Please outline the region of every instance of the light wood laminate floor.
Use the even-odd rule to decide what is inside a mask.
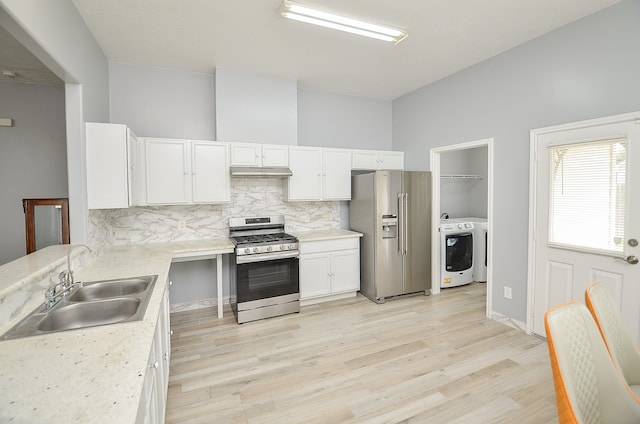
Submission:
[[[302,308],[301,313],[238,325],[229,310],[221,321],[213,308],[171,314],[173,334],[167,414],[167,423],[448,423],[554,423],[558,420],[546,342],[485,317],[485,284],[475,284],[444,290],[440,295],[397,298],[378,305],[361,296]]]

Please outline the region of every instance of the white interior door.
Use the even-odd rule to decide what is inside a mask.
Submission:
[[[534,161],[533,186],[533,216],[530,232],[533,237],[531,253],[529,292],[533,299],[530,305],[533,313],[533,332],[545,337],[544,314],[549,308],[573,300],[584,302],[584,293],[589,284],[597,281],[606,286],[619,306],[631,335],[640,343],[640,265],[634,263],[634,257],[640,256],[640,248],[634,240],[640,240],[640,194],[636,185],[640,180],[640,114],[627,115],[532,131],[532,144]],[[604,176],[595,181],[597,159],[577,151],[589,151],[608,144],[609,166],[604,160],[603,175],[610,174],[609,184]],[[577,162],[576,155],[584,160],[581,171],[574,172],[570,165]],[[571,210],[573,206],[575,212],[562,217],[560,210]],[[575,188],[570,181],[577,181],[582,188]],[[613,212],[607,219],[603,212]]]

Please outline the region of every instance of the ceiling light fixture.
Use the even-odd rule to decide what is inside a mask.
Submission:
[[[334,14],[318,10],[306,5],[287,0],[284,0],[280,8],[280,15],[286,18],[334,29],[381,40],[395,43],[396,44],[403,40],[408,35],[406,31],[399,29],[370,23]]]

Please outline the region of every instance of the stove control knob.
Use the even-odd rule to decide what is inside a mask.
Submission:
[[[295,249],[295,245],[293,244],[289,244],[289,248],[290,250],[294,250]]]
[[[269,246],[266,248],[267,252],[271,252],[273,250],[272,246]]]
[[[458,228],[461,229],[465,228],[464,227],[464,225],[462,224],[458,224]]]
[[[254,253],[259,253],[259,249],[260,250],[258,247],[254,247],[253,250]]]
[[[244,251],[245,254],[248,254],[252,251],[248,248],[245,248]]]

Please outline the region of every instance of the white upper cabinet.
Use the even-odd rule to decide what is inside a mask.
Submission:
[[[287,167],[289,164],[289,148],[285,145],[268,145],[248,143],[230,143],[231,155],[231,166],[263,167]]]
[[[350,182],[351,176],[351,151],[342,149],[325,149],[310,147],[289,147],[290,162],[289,166],[293,175],[284,182],[285,196],[288,201],[340,200],[349,200],[351,196]]]
[[[351,151],[340,149],[323,149],[322,153],[323,157],[323,172],[322,176],[323,200],[349,200],[351,197],[351,162],[352,160]]]
[[[290,161],[289,166],[293,175],[284,180],[285,198],[290,201],[295,200],[305,201],[306,200],[321,200],[321,193],[322,162],[321,149],[310,147],[289,147],[289,154]]]
[[[192,146],[192,203],[211,203],[226,202],[230,200],[230,180],[228,161],[228,145],[221,143],[193,141]]]
[[[404,170],[404,152],[386,151],[353,150],[352,159],[352,169],[357,170]]]
[[[146,138],[145,143],[146,187],[146,204],[178,204],[201,203],[216,203],[229,201],[230,195],[228,144],[200,141]]]
[[[190,197],[190,172],[188,163],[190,160],[188,140],[150,139],[145,139],[146,159],[146,198],[148,204],[172,204],[189,203]]]
[[[133,198],[135,186],[131,186],[131,182],[136,181],[135,157],[130,159],[130,155],[136,148],[136,137],[125,125],[104,123],[86,123],[86,159],[87,193],[88,209],[105,209],[126,208],[135,203]]]
[[[280,145],[262,145],[262,166],[269,167],[289,167],[289,150],[288,146]]]

